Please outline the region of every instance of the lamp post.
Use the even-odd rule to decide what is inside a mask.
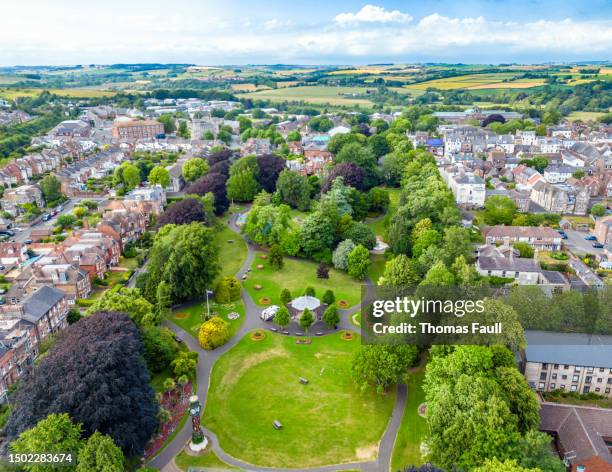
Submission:
[[[206,290],[206,295],[207,313],[207,319],[210,319],[210,314],[209,299],[209,295],[212,295],[213,293],[214,292],[207,289]]]

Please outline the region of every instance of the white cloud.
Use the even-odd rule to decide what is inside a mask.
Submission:
[[[264,28],[266,31],[279,30],[285,29],[290,27],[293,26],[293,22],[290,20],[280,20],[276,18],[264,22]]]
[[[337,24],[346,25],[360,23],[409,23],[413,18],[410,14],[400,12],[399,10],[393,10],[391,11],[379,6],[368,4],[356,13],[340,13],[333,19]]]

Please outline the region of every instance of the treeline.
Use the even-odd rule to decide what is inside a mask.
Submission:
[[[64,117],[58,113],[51,113],[27,122],[14,125],[0,127],[0,159],[13,158],[17,158],[26,154],[26,149],[30,144],[32,138],[45,133],[61,122]]]

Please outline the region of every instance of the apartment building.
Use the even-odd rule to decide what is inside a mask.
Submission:
[[[612,398],[612,336],[596,335],[590,335],[579,333],[559,333],[540,331],[525,331],[527,346],[524,355],[524,373],[529,384],[534,389],[540,391],[552,391],[558,389],[566,391],[577,392],[582,394],[591,392]]]
[[[561,248],[562,239],[560,234],[551,228],[547,227],[511,226],[500,226],[490,227],[486,232],[485,236],[487,244],[504,244],[509,245],[515,242],[524,242],[539,250],[559,251]]]
[[[154,120],[136,120],[132,121],[123,121],[115,122],[112,129],[113,138],[117,140],[153,139],[160,135],[164,134],[164,128],[162,123]]]

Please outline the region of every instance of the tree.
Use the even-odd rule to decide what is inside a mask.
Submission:
[[[208,172],[209,168],[207,161],[199,157],[195,157],[185,162],[182,167],[182,174],[186,182],[193,182],[197,180],[203,176]]]
[[[299,322],[300,326],[307,332],[310,327],[314,322],[314,318],[311,311],[307,308],[305,308],[300,317]]]
[[[296,172],[289,170],[283,170],[279,175],[276,183],[276,187],[283,202],[286,203],[292,207],[304,212],[310,205],[310,187],[306,178]]]
[[[248,202],[252,201],[256,194],[260,191],[260,187],[252,171],[250,170],[244,170],[231,174],[227,182],[227,197],[238,202]]]
[[[61,189],[61,184],[59,180],[53,175],[48,174],[40,182],[40,187],[45,201],[49,204],[58,200],[62,196]]]
[[[500,114],[490,114],[483,120],[481,126],[485,127],[492,123],[496,122],[504,124],[507,120]]]
[[[69,324],[73,324],[79,321],[82,317],[80,310],[73,308],[71,309],[70,309],[67,315],[67,321]]]
[[[153,184],[157,184],[164,188],[168,187],[170,184],[170,173],[165,167],[161,166],[156,166],[150,171],[148,178],[149,183]]]
[[[225,304],[229,303],[233,301],[239,300],[241,296],[241,283],[236,277],[232,276],[224,276],[219,282],[216,287],[215,292],[215,299],[218,303]]]
[[[313,297],[316,295],[314,287],[310,286],[307,286],[304,292],[304,295],[307,296]]]
[[[423,231],[415,241],[412,247],[412,253],[413,257],[417,258],[421,256],[424,251],[431,246],[439,245],[438,244],[442,239],[440,234],[434,229],[428,229],[430,230]]]
[[[369,210],[375,212],[379,212],[383,213],[386,212],[390,204],[390,200],[389,191],[385,189],[378,187],[374,187],[368,192]]]
[[[229,202],[226,191],[226,185],[227,176],[221,173],[215,172],[214,173],[212,167],[210,172],[202,177],[186,188],[185,193],[188,194],[195,194],[200,196],[204,196],[209,193],[212,193],[214,197],[214,210],[216,215],[219,216],[225,212],[229,207]]]
[[[316,274],[317,274],[317,278],[324,279],[328,279],[329,277],[329,269],[325,263],[324,262],[320,262],[319,266],[318,266]]]
[[[351,240],[357,245],[361,245],[365,247],[370,250],[374,248],[376,244],[376,237],[374,233],[371,228],[367,225],[363,223],[359,222],[353,222],[349,227],[343,234],[344,239]]]
[[[342,148],[334,158],[335,163],[351,162],[356,164],[363,169],[370,168],[374,168],[376,165],[376,158],[370,149],[358,143],[350,143],[343,146]]]
[[[77,220],[75,216],[70,214],[63,214],[58,216],[55,225],[56,226],[62,229],[62,230],[71,228],[75,225]]]
[[[322,318],[326,325],[330,328],[336,327],[339,322],[340,322],[340,318],[336,307],[334,304],[330,304],[325,310]]]
[[[379,285],[398,286],[413,286],[418,285],[420,278],[415,261],[402,254],[401,254],[386,262],[383,275],[380,281],[378,281]]]
[[[445,265],[442,261],[439,261],[431,267],[426,273],[425,277],[421,283],[421,285],[426,286],[453,286],[455,282],[455,279],[452,273],[447,269]]]
[[[363,184],[365,176],[364,170],[356,164],[352,162],[343,162],[333,167],[328,175],[322,188],[322,192],[324,193],[330,190],[333,183],[338,177],[342,177],[343,181],[347,186],[351,186],[359,190],[363,190]]]
[[[121,287],[119,290],[106,290],[103,294],[87,311],[88,315],[98,312],[120,312],[128,314],[134,323],[139,326],[151,326],[158,325],[160,321],[155,314],[154,307],[150,302],[141,295],[140,289],[136,288]]]
[[[198,338],[201,347],[207,350],[211,350],[223,345],[229,340],[229,333],[227,324],[224,320],[217,316],[215,316],[202,324],[199,331]]]
[[[585,170],[579,169],[572,173],[572,177],[579,180],[583,178],[586,174]]]
[[[602,204],[594,204],[591,209],[591,213],[593,216],[600,217],[604,216],[606,213],[606,207]]]
[[[380,167],[383,179],[388,185],[396,187],[400,184],[403,174],[404,169],[409,161],[409,157],[407,153],[395,152],[383,156],[380,160]]]
[[[321,300],[324,304],[329,305],[333,304],[335,301],[335,295],[333,291],[329,289],[327,290],[326,290]]]
[[[508,197],[500,195],[495,195],[488,198],[485,203],[484,219],[487,224],[492,225],[506,224],[507,225],[511,224],[517,210],[517,206],[515,202]]]
[[[356,246],[351,240],[347,239],[340,242],[334,251],[332,258],[333,264],[336,269],[345,271],[348,270],[348,256],[353,250]]]
[[[271,246],[280,244],[290,227],[291,221],[290,208],[286,205],[263,205],[254,204],[247,217],[243,230],[255,243],[262,245],[267,245]]]
[[[150,372],[155,373],[161,372],[168,368],[178,353],[179,348],[172,331],[164,327],[150,326],[152,327],[144,327],[140,330],[143,347],[143,356]]]
[[[269,259],[271,267],[272,267],[278,270],[282,269],[284,265],[283,253],[281,248],[277,243],[271,246],[269,253]]]
[[[116,445],[111,437],[100,433],[97,430],[87,441],[78,454],[78,463],[76,469],[77,472],[121,472],[124,470],[125,458],[121,449]]]
[[[179,225],[189,224],[193,222],[202,222],[206,221],[206,215],[203,208],[202,202],[195,198],[185,198],[171,204],[159,217],[156,226],[161,227],[168,224]]]
[[[325,133],[334,127],[334,123],[328,118],[324,116],[318,116],[311,119],[308,123],[309,128],[314,131]]]
[[[519,241],[512,244],[513,247],[519,252],[519,256],[522,258],[533,258],[535,253],[534,248],[530,245],[528,243],[522,242]]]
[[[557,455],[552,452],[551,443],[551,436],[546,433],[533,430],[529,430],[521,440],[519,445],[520,453],[519,463],[522,467],[538,469],[544,472],[566,472],[566,468],[564,463]]]
[[[368,141],[368,145],[370,149],[374,155],[377,159],[387,154],[391,150],[385,136],[377,134],[370,137]]]
[[[292,299],[292,297],[290,291],[286,288],[285,288],[281,290],[280,297],[279,297],[282,304],[285,305],[289,303]]]
[[[173,371],[176,377],[186,376],[194,379],[197,365],[198,353],[191,351],[180,351],[173,361],[171,363],[172,368],[173,366]],[[217,317],[213,317],[212,319],[216,318],[221,319]],[[200,335],[201,333],[201,327],[200,329]]]
[[[519,165],[525,165],[529,167],[535,168],[538,172],[543,173],[545,169],[549,164],[549,162],[547,158],[543,156],[536,156],[530,159],[522,159],[519,161]]]
[[[331,249],[335,240],[335,229],[333,224],[329,217],[321,212],[317,211],[308,215],[303,222],[300,232],[300,240],[301,246],[305,255],[312,258],[319,257],[324,254],[331,254]]]
[[[418,358],[418,350],[416,346],[408,345],[379,344],[381,345],[365,345],[354,355],[351,368],[354,381],[361,389],[365,389],[370,386],[374,386],[381,393],[391,385],[402,381],[408,369],[414,365]]]
[[[291,321],[290,316],[288,309],[284,306],[281,306],[277,312],[274,318],[274,323],[282,329],[286,327],[290,322]]]
[[[541,472],[541,468],[525,468],[519,465],[516,460],[507,459],[503,462],[496,458],[486,459],[482,466],[471,469],[475,472]]]
[[[301,141],[301,135],[299,131],[297,130],[296,130],[289,132],[287,135],[287,141],[290,142],[294,142]]]
[[[116,186],[122,186],[126,190],[132,190],[140,184],[141,180],[140,172],[138,168],[134,165],[127,162],[123,162],[120,166],[116,168],[113,177],[113,184]]]
[[[179,125],[178,132],[177,130],[177,135],[185,139],[189,139],[189,138],[191,134],[189,129],[185,120],[180,120]]]
[[[162,114],[158,119],[158,121],[162,123],[164,127],[164,133],[167,134],[171,134],[175,132],[176,128],[174,118],[169,114]]]
[[[93,314],[68,327],[55,345],[34,369],[28,379],[22,383],[15,395],[15,405],[6,427],[7,435],[12,438],[31,427],[51,413],[67,413],[73,421],[82,424],[84,433],[87,437],[97,430],[112,437],[116,444],[128,455],[140,455],[157,426],[157,405],[154,392],[149,383],[149,374],[142,356],[143,347],[137,327],[125,313],[102,312]],[[63,452],[71,448],[62,448]]]
[[[77,454],[83,447],[83,442],[81,439],[82,428],[80,424],[74,424],[68,414],[64,413],[59,414],[53,413],[40,420],[32,428],[22,432],[16,440],[11,443],[10,448],[13,453],[22,454],[53,453],[68,453]],[[22,468],[30,472],[47,472],[57,470],[54,466],[42,463],[29,463]]]
[[[154,300],[157,286],[163,281],[167,282],[172,290],[172,301],[177,302],[203,296],[207,288],[211,285],[219,271],[218,252],[215,235],[212,230],[197,223],[176,226],[168,225],[162,228],[156,236],[152,247],[149,253],[149,260],[144,294],[150,300]]]
[[[270,193],[274,192],[276,189],[276,182],[281,172],[286,169],[286,161],[282,158],[274,154],[265,154],[257,156],[257,163],[259,171],[257,179],[261,187],[266,191]]]
[[[348,255],[347,261],[348,263],[348,274],[353,277],[362,280],[366,278],[370,263],[369,253],[368,249],[361,245],[357,245]]]

